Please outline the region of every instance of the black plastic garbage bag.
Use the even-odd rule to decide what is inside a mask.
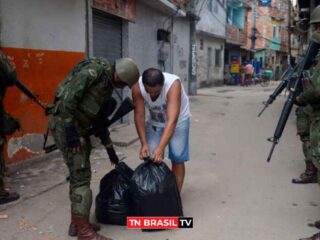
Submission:
[[[116,167],[102,178],[100,184],[100,191],[96,198],[96,209],[95,211],[97,220],[102,223],[122,225],[126,225],[126,218],[133,215],[133,206],[129,188],[130,186],[130,180],[134,171],[123,162],[120,162]]]
[[[178,190],[175,176],[165,163],[156,164],[150,161],[146,161],[138,166],[134,172],[131,181],[131,190],[135,213],[136,216],[183,216],[182,205],[180,195]]]

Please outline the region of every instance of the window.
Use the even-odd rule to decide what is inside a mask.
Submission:
[[[218,0],[214,0],[214,12],[217,13],[218,13]]]
[[[213,0],[208,0],[207,5],[208,3],[208,8],[212,13]],[[206,0],[204,0],[204,1],[205,1]]]
[[[277,26],[273,26],[272,29],[273,34],[273,38],[277,38],[278,36],[279,30],[278,32],[278,27]]]
[[[204,48],[204,40],[202,39],[200,39],[200,50],[203,50]]]
[[[215,67],[220,67],[221,65],[221,50],[220,49],[216,49],[215,52]]]
[[[211,12],[215,11],[213,12],[218,13],[218,4],[219,6],[218,0],[207,0],[208,8],[210,11]]]

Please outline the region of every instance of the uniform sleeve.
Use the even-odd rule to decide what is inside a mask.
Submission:
[[[301,102],[311,104],[320,103],[320,71],[316,71],[313,75],[312,77],[309,85],[305,87],[300,97]]]
[[[64,121],[66,126],[74,124],[75,119],[74,118],[75,112],[77,108],[79,103],[83,97],[86,91],[86,90],[90,85],[98,76],[97,70],[92,68],[85,68],[79,72],[70,80],[70,84],[68,88],[65,89],[65,93],[63,95],[62,99],[60,99],[61,104],[60,106],[61,112],[60,116]]]

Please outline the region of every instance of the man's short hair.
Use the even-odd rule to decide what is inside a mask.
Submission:
[[[142,80],[143,84],[148,86],[153,87],[158,85],[163,86],[164,84],[164,77],[162,73],[159,69],[152,68],[148,68],[150,69],[145,70],[142,75]]]

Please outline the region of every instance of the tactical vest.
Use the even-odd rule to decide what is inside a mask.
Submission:
[[[72,81],[76,81],[79,76],[77,75],[83,67],[93,68],[97,71],[98,75],[95,79],[90,82],[82,98],[78,104],[74,113],[74,118],[81,128],[85,129],[91,126],[92,121],[97,115],[103,103],[107,101],[111,97],[113,89],[111,82],[113,78],[113,72],[112,65],[107,61],[103,59],[88,59],[79,63],[62,83],[59,88],[56,98],[55,109],[53,114],[63,117],[65,109],[63,107],[63,102],[60,100],[63,99],[63,95],[68,93],[68,89],[72,88]]]

